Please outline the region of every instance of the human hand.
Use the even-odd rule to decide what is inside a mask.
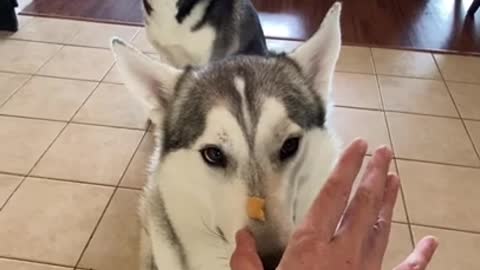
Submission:
[[[387,173],[392,157],[392,153],[388,148],[384,147],[377,149],[367,167],[365,174],[351,203],[347,206],[353,183],[361,167],[367,148],[366,142],[357,139],[343,153],[325,185],[318,195],[304,221],[293,234],[281,261],[278,270],[380,270],[388,241],[393,211],[399,188],[399,176]],[[255,240],[246,229],[237,233],[237,246],[231,260],[231,270],[262,270],[262,265],[255,248]],[[404,262],[393,270],[425,270],[438,244],[436,239],[432,237],[426,237],[420,241],[416,248]]]

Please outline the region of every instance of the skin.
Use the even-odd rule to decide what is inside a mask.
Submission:
[[[386,147],[381,147],[377,149],[368,165],[359,187],[352,200],[349,204],[348,199],[351,192],[353,183],[361,167],[367,148],[367,143],[362,140],[355,140],[343,153],[325,185],[314,202],[305,220],[293,234],[277,270],[381,270],[382,263],[389,238],[393,211],[399,189],[399,177],[387,171],[392,160],[392,151]],[[231,259],[231,270],[262,270],[262,266],[255,247],[255,240],[247,228],[237,232],[236,239],[237,245]],[[438,246],[438,240],[430,235],[421,240],[411,254],[393,270],[425,270]]]

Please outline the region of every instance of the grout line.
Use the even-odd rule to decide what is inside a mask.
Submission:
[[[133,152],[131,157],[127,165],[124,169],[122,175],[120,176],[118,181],[113,192],[104,209],[93,230],[78,259],[74,267],[75,269],[79,268],[79,265],[93,238],[105,215],[115,195],[119,189],[120,188],[119,186],[121,182],[128,170],[137,152],[140,147],[142,142],[146,136],[148,131],[145,131],[142,138],[140,139],[136,148]]]
[[[24,177],[28,175],[25,174],[11,172],[1,171],[0,169],[0,174],[12,176]]]
[[[69,120],[69,124],[73,121],[79,112],[89,100],[94,94],[102,83],[102,82],[106,77],[107,76],[109,71],[108,70],[97,83],[97,84],[91,92],[85,99],[82,104],[78,107],[78,109],[74,112]],[[112,67],[109,68],[109,70],[115,65],[115,62],[113,62]]]
[[[30,73],[20,72],[8,70],[0,70],[0,73],[12,74],[21,75],[25,75],[34,77],[38,77],[51,78],[63,80],[78,81],[87,82],[91,82],[95,83],[102,82],[99,80],[95,80],[78,78],[64,77],[57,76],[51,75],[47,75],[35,73]],[[105,83],[109,83],[111,82],[107,82]],[[120,83],[115,83],[118,84]]]
[[[27,177],[25,176],[21,176],[22,178],[15,187],[11,193],[7,198],[0,206],[0,212],[5,208],[8,202],[13,195],[13,193],[17,191],[25,180],[26,180]]]
[[[373,54],[372,48],[370,48],[370,52],[372,61],[373,68],[375,73],[375,78],[377,86],[377,90],[380,96],[382,109],[383,114],[392,151],[394,157],[392,161],[395,165],[398,177],[400,177],[399,167],[397,163],[397,159],[395,159],[395,152],[393,140],[388,119],[387,114],[385,111],[385,106],[383,94],[380,83],[375,60]],[[405,212],[405,216],[407,221],[410,237],[411,246],[414,247],[415,243],[414,239],[413,232],[410,222],[410,218],[408,212],[405,193],[402,185],[400,182],[400,188],[399,192],[402,200],[402,206]]]
[[[110,184],[94,182],[89,182],[80,180],[68,179],[64,178],[52,177],[37,175],[32,174],[27,177],[28,178],[32,178],[51,181],[58,182],[65,182],[78,184],[95,186],[102,187],[114,188],[118,185],[114,184]],[[118,187],[122,189],[135,190],[142,190],[142,188],[133,187],[127,186],[118,186]],[[27,176],[23,176],[21,177],[25,177]]]
[[[37,260],[31,259],[21,258],[10,256],[6,256],[0,255],[0,259],[3,259],[12,261],[25,262],[35,264],[41,264],[49,266],[60,267],[71,269],[74,266],[68,265],[55,263]]]
[[[66,46],[64,45],[60,45],[58,49],[48,58],[50,59],[48,59],[41,65],[40,66],[37,70],[32,73],[32,74],[36,74],[44,67],[53,60],[53,58],[59,54],[61,50]]]
[[[432,57],[434,61],[442,79],[445,86],[454,105],[458,115],[461,116],[461,113],[459,108],[447,83],[442,72],[441,71],[440,66],[437,61],[435,57],[434,58],[432,54]],[[465,119],[461,118],[460,117],[463,126],[469,139],[475,153],[477,157],[477,161],[480,161],[480,154],[476,147],[476,146],[471,135],[465,122]]]
[[[476,231],[472,230],[461,229],[449,227],[434,225],[429,225],[418,223],[413,222],[410,224],[416,227],[430,228],[442,230],[457,232],[466,233],[471,234],[480,235],[480,231]]]
[[[361,107],[349,105],[334,104],[335,107],[341,108],[352,109],[368,111],[383,112],[392,113],[396,113],[409,115],[422,116],[440,118],[459,120],[462,119],[472,121],[480,121],[480,119],[474,119],[464,118],[457,116],[438,115],[432,114],[415,112],[396,110],[387,109],[371,108]]]
[[[0,113],[0,117],[17,118],[32,120],[36,120],[54,122],[59,123],[72,124],[85,126],[104,127],[118,129],[128,130],[139,131],[143,131],[147,130],[147,124],[145,128],[137,128],[121,126],[94,123],[82,122],[76,122],[76,121],[52,119],[29,116],[16,115]]]
[[[148,129],[144,128],[140,128],[130,127],[120,126],[105,124],[84,122],[72,120],[71,122],[70,120],[70,124],[80,125],[87,126],[91,126],[104,127],[129,130],[140,131],[144,131]]]
[[[33,120],[37,120],[53,122],[60,123],[67,123],[69,122],[65,120],[51,119],[39,117],[29,116],[17,115],[2,113],[0,113],[1,118],[2,117],[17,118]]]
[[[2,206],[2,210],[20,188],[33,171],[38,164],[46,154],[51,148],[57,140],[64,132],[69,125],[70,121],[64,124],[64,126],[57,135],[47,147],[39,157],[27,173],[26,175],[19,184],[11,193],[8,197],[7,199]],[[95,90],[101,84],[99,83],[98,82],[94,89]],[[85,102],[77,109],[77,112],[82,107]],[[91,96],[91,95],[94,91],[91,92],[89,96]]]
[[[27,178],[33,178],[37,179],[46,180],[54,182],[65,182],[78,184],[95,186],[104,187],[114,188],[117,187],[113,184],[102,183],[94,182],[89,182],[82,180],[70,179],[54,177],[43,176],[41,175],[30,174]]]
[[[89,246],[89,245],[93,238],[101,222],[114,197],[117,191],[118,187],[116,188],[114,188],[114,189],[101,214],[100,217],[95,225],[95,226],[88,239],[77,260],[77,261],[74,266],[74,269],[77,269],[85,253]]]
[[[18,190],[19,190],[30,174],[49,150],[65,130],[67,128],[68,124],[69,123],[65,123],[64,127],[62,128],[58,134],[54,137],[52,141],[46,148],[33,165],[19,184],[11,193],[6,200],[2,207],[2,209],[5,207]]]
[[[34,75],[26,74],[14,74],[17,75],[22,75],[29,76],[24,82],[15,89],[14,90],[4,101],[0,103],[0,109],[8,102],[22,89],[32,80],[33,76]]]
[[[424,160],[415,159],[409,158],[395,157],[395,159],[402,161],[407,161],[423,163],[430,164],[440,165],[456,167],[463,168],[476,169],[480,169],[480,166],[476,166],[468,165],[457,164],[441,162]]]
[[[52,41],[38,40],[26,38],[9,36],[7,39],[10,40],[21,41],[35,43],[39,43],[53,45],[60,45],[70,47],[76,47],[87,48],[105,50],[109,50],[109,47],[95,46],[90,45],[80,44],[69,43],[69,41],[62,41],[64,42],[56,41]],[[79,32],[77,32],[77,33],[73,35],[71,39],[74,39]]]

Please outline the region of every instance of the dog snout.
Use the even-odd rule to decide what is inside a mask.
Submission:
[[[260,257],[263,267],[264,270],[275,270],[278,266],[279,265],[283,255],[284,251],[283,248],[282,250],[278,250],[276,251],[263,254],[260,254]]]

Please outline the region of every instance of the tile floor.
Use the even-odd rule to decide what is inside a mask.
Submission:
[[[129,40],[146,52],[153,53],[141,28],[41,18],[21,17],[22,29],[14,35],[0,34],[0,270],[64,270],[68,269],[125,270],[135,269],[137,235],[136,202],[145,177],[145,162],[150,153],[152,138],[146,127],[146,116],[134,99],[129,98],[114,67],[114,61],[108,49],[108,36],[117,35]],[[397,170],[402,179],[403,192],[398,202],[390,245],[385,262],[385,269],[390,269],[412,250],[414,241],[426,234],[437,234],[443,242],[430,270],[480,270],[480,206],[478,199],[480,192],[480,58],[344,46],[336,73],[332,98],[336,106],[329,118],[329,123],[346,142],[360,135],[369,140],[372,149],[381,144],[393,146],[396,158],[391,170]],[[297,42],[269,41],[270,48],[291,50]]]

